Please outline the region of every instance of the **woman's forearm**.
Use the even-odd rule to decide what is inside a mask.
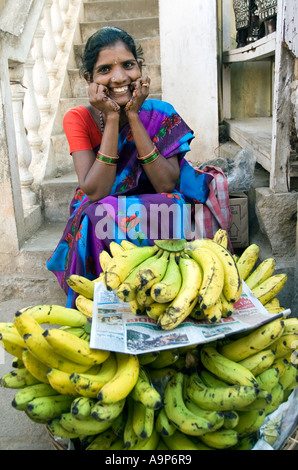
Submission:
[[[179,166],[176,158],[172,158],[168,160],[161,155],[153,162],[143,166],[144,169],[156,192],[172,192],[179,177]],[[139,157],[143,157],[151,153],[154,148],[154,145],[137,114],[133,112],[133,114],[128,115],[129,122]]]

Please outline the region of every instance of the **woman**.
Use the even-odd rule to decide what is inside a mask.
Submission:
[[[83,57],[83,73],[88,85],[89,107],[79,106],[66,113],[63,123],[78,179],[78,187],[71,204],[70,218],[58,246],[46,265],[56,276],[61,286],[68,295],[67,306],[74,306],[76,294],[68,287],[66,280],[70,274],[75,273],[93,279],[100,274],[99,253],[104,249],[108,249],[111,240],[121,241],[126,238],[138,245],[152,244],[154,239],[179,238],[190,238],[191,216],[196,202],[201,207],[208,197],[213,176],[194,169],[183,157],[190,149],[190,143],[194,136],[192,131],[176,112],[171,105],[162,101],[149,99],[150,79],[142,74],[142,55],[129,34],[115,27],[104,27],[91,36],[87,42]]]

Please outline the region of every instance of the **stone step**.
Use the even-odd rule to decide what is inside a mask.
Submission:
[[[140,46],[142,48],[145,64],[160,64],[160,40],[159,36],[154,36],[156,37],[142,38],[137,40],[137,46]],[[78,70],[81,66],[81,59],[86,44],[74,44],[74,55],[76,63]]]
[[[78,184],[76,173],[73,171],[55,178],[45,179],[41,185],[41,189],[44,208],[44,217],[46,221],[55,222],[66,223],[69,217],[69,206]]]
[[[158,0],[140,0],[128,1],[115,0],[113,1],[93,1],[88,3],[84,3],[84,11],[85,21],[94,21],[94,18],[99,18],[103,21],[107,21],[113,19],[112,21],[126,19],[135,19],[141,17],[149,17],[158,15]]]
[[[87,97],[87,84],[84,78],[82,78],[78,69],[69,69],[68,71],[70,84],[72,92],[73,97],[78,98],[82,98]],[[160,65],[150,64],[143,67],[143,74],[149,76],[151,80],[150,89],[151,93],[156,94],[161,92],[161,82]]]
[[[133,36],[133,38],[137,41],[142,38],[148,38],[155,37],[159,36],[159,20],[158,16],[154,17],[133,19],[120,19],[104,21],[82,22],[80,25],[80,30],[83,43],[86,43],[87,39],[98,30],[103,27],[108,25],[118,27],[126,31]]]

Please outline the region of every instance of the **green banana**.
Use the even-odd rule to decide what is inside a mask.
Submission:
[[[224,412],[224,420],[223,427],[226,429],[234,429],[237,425],[239,421],[239,415],[237,411],[233,410],[232,411],[228,411]]]
[[[256,268],[245,280],[246,285],[252,290],[267,279],[273,275],[275,268],[276,262],[274,258],[269,258],[264,260],[256,267]]]
[[[138,443],[138,437],[134,431],[133,426],[134,401],[129,395],[127,398],[127,417],[123,430],[123,435],[124,447],[127,449],[129,449]]]
[[[177,349],[171,349],[167,350],[163,350],[161,351],[156,359],[148,365],[151,369],[159,369],[168,367],[175,363],[179,358],[179,350]]]
[[[241,279],[245,280],[249,276],[257,261],[259,256],[260,248],[259,246],[255,244],[251,244],[246,248],[240,256],[237,262],[237,266]]]
[[[256,378],[260,389],[265,390],[269,392],[271,392],[272,388],[277,384],[280,378],[280,374],[278,369],[279,368],[271,367],[260,373]]]
[[[279,377],[281,377],[287,368],[287,366],[289,362],[286,357],[281,357],[275,359],[271,367],[277,369],[278,371]]]
[[[176,372],[174,376],[169,381],[166,387],[164,397],[165,411],[169,419],[177,428],[179,430],[187,435],[198,436],[210,431],[212,428],[212,424],[207,420],[194,414],[187,408],[183,399],[183,385],[184,375],[180,372]]]
[[[139,439],[137,443],[132,447],[129,449],[133,451],[136,450],[143,450],[141,451],[148,450],[155,450],[157,447],[159,440],[159,436],[156,430],[154,429],[149,437],[143,439]]]
[[[128,408],[124,407],[123,411],[114,419],[113,420],[111,428],[118,438],[122,438],[123,436],[123,432],[127,418],[127,409]],[[124,448],[124,444],[122,440],[122,444]]]
[[[276,358],[280,358],[286,356],[291,353],[297,349],[298,341],[298,334],[296,333],[288,333],[290,334],[283,335],[283,334],[274,341],[270,346],[271,349],[275,352],[275,356]]]
[[[278,319],[269,322],[255,329],[251,332],[242,337],[238,338],[227,344],[226,344],[219,348],[219,352],[224,356],[233,361],[238,362],[247,358],[258,352],[268,348],[273,349],[272,345],[276,339],[282,335],[284,328],[284,320]]]
[[[224,381],[220,379],[210,372],[208,370],[202,369],[199,374],[201,379],[204,383],[206,386],[211,387],[215,387],[213,388],[220,387],[224,387],[228,386],[227,382]]]
[[[18,410],[25,410],[29,402],[35,398],[40,397],[55,395],[57,395],[57,391],[52,388],[49,384],[39,383],[33,385],[27,386],[18,391],[14,396],[12,403],[12,406]]]
[[[206,445],[212,448],[221,450],[230,448],[236,445],[239,441],[239,436],[238,432],[234,429],[221,429],[214,432],[209,432],[202,436],[200,436],[200,440]]]
[[[39,383],[41,382],[32,375],[31,374],[26,368],[20,368],[22,369],[17,369],[7,373],[3,376],[2,376],[1,380],[0,385],[5,388],[19,389],[24,387],[27,386]]]
[[[245,367],[251,371],[256,378],[261,372],[262,372],[267,369],[271,366],[275,359],[275,354],[271,349],[267,349],[259,352],[237,363]]]
[[[134,431],[138,438],[145,439],[151,436],[154,428],[154,409],[149,408],[144,405],[140,402],[134,401],[133,405],[133,409],[132,426]]]
[[[229,359],[218,352],[215,347],[207,344],[202,347],[201,352],[201,361],[205,368],[214,374],[221,379],[225,381],[230,384],[241,385],[253,386],[257,386],[257,381],[253,374],[247,369],[238,363],[234,361]]]
[[[52,396],[39,397],[35,398],[28,403],[26,408],[26,412],[29,417],[33,419],[37,419],[41,421],[46,422],[52,419],[57,418],[63,413],[70,410],[71,404],[73,400],[73,396],[63,395],[56,395]]]
[[[117,436],[113,433],[111,429],[110,428],[105,431],[101,433],[97,436],[95,438],[86,448],[87,451],[94,450],[94,451],[99,450],[110,450],[111,445],[115,443]]]
[[[283,402],[284,398],[284,390],[281,384],[279,382],[272,388],[271,392],[271,396],[272,398],[271,402],[266,404],[265,411],[266,416],[271,413],[276,409],[277,409],[279,405]]]
[[[181,274],[178,264],[176,260],[176,253],[170,253],[168,262],[167,269],[163,278],[159,282],[154,284],[151,289],[151,296],[156,303],[162,304],[170,302],[177,296],[181,286],[182,281]]]
[[[258,390],[255,386],[239,385],[228,385],[225,387],[208,387],[204,384],[196,373],[195,373],[190,376],[190,380],[188,385],[187,392],[190,399],[200,407],[207,410],[216,411],[229,411],[241,409],[255,400],[258,394]]]
[[[234,429],[239,435],[241,437],[249,435],[259,430],[263,423],[265,419],[266,415],[264,409],[261,410],[239,411],[239,421],[237,425]]]
[[[71,413],[78,419],[84,419],[91,416],[91,412],[92,408],[96,402],[96,400],[88,397],[84,397],[80,396],[76,398],[75,398],[72,403],[70,409]]]
[[[172,424],[167,415],[164,408],[161,408],[158,413],[155,423],[155,427],[158,433],[162,436],[170,436],[174,434],[176,430],[176,427]]]
[[[89,436],[98,434],[105,431],[112,425],[113,421],[96,421],[93,417],[89,417],[83,420],[76,419],[71,412],[65,412],[61,414],[59,422],[62,427],[68,431],[83,436]]]
[[[136,384],[130,393],[130,396],[135,400],[140,402],[147,407],[153,409],[157,409],[161,408],[162,404],[162,399],[160,393],[156,390],[154,386],[150,384],[149,378],[144,369],[140,366],[139,376]]]
[[[297,366],[291,363],[289,363],[284,373],[280,378],[279,381],[281,385],[282,385],[284,390],[286,390],[294,384],[297,384],[298,380],[297,371]]]
[[[71,432],[68,431],[61,426],[59,418],[54,418],[47,422],[46,427],[50,432],[53,436],[62,438],[63,439],[75,439],[79,437],[79,434]]]
[[[201,443],[196,443],[192,440],[190,436],[184,434],[178,430],[176,430],[176,431],[173,435],[169,436],[162,436],[162,439],[169,450],[175,451],[196,450],[194,451],[201,450],[211,450],[209,447]]]
[[[120,285],[126,278],[132,269],[133,269],[140,264],[146,259],[154,255],[157,251],[159,247],[153,246],[147,246],[145,247],[137,247],[130,250],[125,250],[117,255],[113,257],[106,267],[104,280],[107,290],[110,291],[117,289]]]
[[[113,420],[119,416],[122,412],[125,405],[126,400],[125,398],[118,401],[111,403],[106,403],[96,402],[93,406],[91,410],[91,416],[95,419],[99,421],[108,420]]]
[[[153,351],[155,352],[151,352],[138,355],[140,365],[147,365],[154,361],[158,356],[160,352],[158,351]]]

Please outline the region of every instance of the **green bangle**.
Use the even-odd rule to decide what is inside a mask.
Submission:
[[[102,155],[97,155],[96,158],[99,161],[106,163],[106,164],[115,165],[117,164],[115,160],[115,158],[110,157],[106,157]]]
[[[145,165],[150,163],[154,161],[158,158],[159,154],[159,152],[155,152],[154,154],[149,157],[144,159],[140,159],[140,161],[141,165]]]

